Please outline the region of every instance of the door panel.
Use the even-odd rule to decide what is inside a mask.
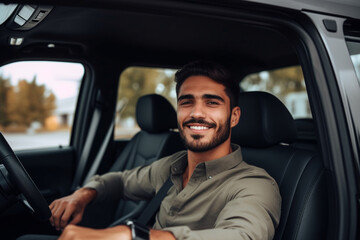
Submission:
[[[45,194],[46,199],[52,200],[52,198],[62,196],[69,193],[75,169],[76,155],[73,147],[62,147],[60,148],[53,148],[25,151],[20,151],[16,152],[17,155],[27,171],[41,192]]]
[[[50,203],[55,199],[65,195],[69,193],[75,170],[76,154],[73,147],[55,147],[51,148],[31,150],[15,151],[15,152],[25,168],[41,192],[44,196],[48,203]],[[43,222],[32,216],[26,208],[18,203],[13,205],[0,215],[0,230],[5,239],[15,239],[19,236],[26,233],[36,233],[53,234],[57,232],[50,226],[48,221]]]

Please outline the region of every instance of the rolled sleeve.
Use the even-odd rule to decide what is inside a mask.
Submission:
[[[96,197],[93,202],[96,203],[96,202],[100,202],[106,199],[112,200],[116,200],[121,198],[123,195],[124,185],[122,175],[120,172],[112,172],[102,175],[103,176],[96,175],[91,178],[88,183],[83,186],[85,188],[90,188],[96,190],[97,194]]]
[[[90,179],[88,183],[82,187],[94,189],[98,192],[94,202],[100,202],[106,199],[107,200],[129,199],[134,200],[145,200],[151,198],[167,179],[169,175],[169,167],[168,158],[164,158],[149,165],[140,166],[131,170],[127,170],[122,172],[112,172],[101,175],[96,175]]]

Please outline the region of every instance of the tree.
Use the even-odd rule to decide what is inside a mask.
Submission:
[[[7,116],[11,122],[20,125],[24,125],[29,127],[32,122],[39,122],[44,125],[46,118],[50,116],[55,108],[55,96],[50,92],[48,93],[44,85],[38,85],[36,81],[36,77],[35,76],[31,82],[24,80],[19,80],[17,87],[11,87],[8,92],[7,102]]]
[[[283,101],[286,96],[287,95],[292,92],[299,92],[306,91],[302,69],[298,65],[293,67],[285,68],[267,72],[263,73],[252,74],[248,76],[241,82],[241,86],[248,91],[252,90],[265,91],[273,93]]]
[[[162,70],[154,68],[132,67],[125,70],[122,74],[120,80],[120,85],[118,95],[118,101],[126,102],[126,106],[122,109],[121,116],[123,118],[131,117],[135,116],[135,112],[136,102],[140,96],[147,94],[154,93],[159,93],[167,98],[171,102],[176,105],[176,99],[172,99],[170,96],[170,92],[174,89],[174,85],[173,74],[167,74]]]
[[[244,90],[249,91],[264,91],[269,92],[279,98],[287,107],[294,117],[310,117],[311,115],[310,106],[308,101],[305,83],[303,74],[300,66],[295,66],[293,67],[289,67],[276,70],[263,72],[249,75],[241,82],[241,86]]]
[[[0,126],[2,126],[6,127],[10,122],[6,113],[7,105],[7,96],[10,89],[11,88],[9,79],[3,78],[1,75],[0,78]]]

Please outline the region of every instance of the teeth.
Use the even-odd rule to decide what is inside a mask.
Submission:
[[[190,129],[199,130],[204,130],[208,129],[208,127],[202,126],[190,126]]]

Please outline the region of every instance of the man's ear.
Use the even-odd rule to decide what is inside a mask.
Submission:
[[[240,107],[237,106],[233,108],[232,111],[231,116],[231,120],[230,124],[231,128],[235,127],[238,123],[241,115],[241,112]]]

